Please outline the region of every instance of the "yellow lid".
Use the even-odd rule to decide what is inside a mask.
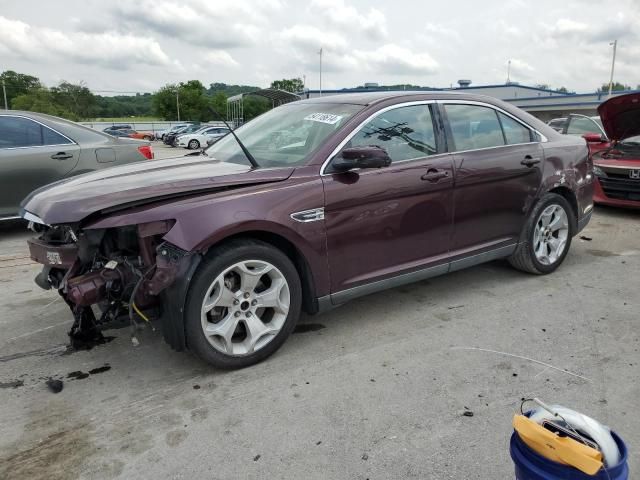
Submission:
[[[572,466],[589,475],[594,475],[603,467],[602,454],[597,450],[568,437],[562,437],[548,430],[525,416],[516,414],[513,420],[513,426],[521,439],[528,447],[549,460]]]

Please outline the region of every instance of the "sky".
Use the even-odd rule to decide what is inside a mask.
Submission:
[[[267,87],[273,79],[304,77],[309,89],[319,88],[319,49],[323,49],[322,88],[354,87],[370,81],[385,85],[408,83],[421,86],[446,87],[456,84],[458,79],[471,79],[474,85],[505,83],[508,63],[511,59],[511,80],[528,85],[543,84],[586,93],[609,81],[612,55],[611,41],[618,40],[614,80],[636,87],[640,81],[640,0],[594,1],[455,0],[451,1],[411,0],[380,1],[350,0],[230,0],[102,0],[0,0],[0,71],[9,69],[37,76],[49,87],[63,80],[85,83],[94,93],[151,92],[168,83],[197,79],[207,86],[213,82]]]

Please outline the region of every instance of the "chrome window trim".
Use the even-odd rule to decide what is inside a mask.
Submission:
[[[438,100],[433,100],[413,101],[400,103],[388,106],[373,113],[364,120],[346,137],[337,146],[325,160],[322,165],[320,171],[321,176],[332,175],[325,172],[329,163],[346,144],[371,120],[377,116],[390,110],[407,106],[438,104],[459,104],[474,105],[491,108],[511,118],[525,127],[534,132],[540,137],[540,141],[535,141],[523,143],[503,145],[467,150],[462,150],[438,153],[430,156],[462,153],[523,145],[528,145],[548,142],[548,138],[536,129],[519,118],[499,107],[488,103],[477,101],[452,99]],[[417,157],[413,159],[408,159],[392,162],[392,165],[403,162],[426,158],[428,157]]]
[[[348,136],[343,139],[325,160],[322,165],[320,171],[321,176],[332,174],[325,173],[326,168],[330,162],[345,145],[371,120],[381,114],[394,109],[410,106],[436,104],[435,100],[423,100],[421,101],[413,101],[400,103],[388,106],[374,112],[359,124]],[[400,162],[411,161],[421,158],[426,158],[424,157],[418,157],[411,159],[406,159],[395,162],[392,162],[392,165]]]
[[[7,117],[22,118],[31,121],[40,125],[45,128],[50,130],[61,136],[69,141],[69,143],[58,144],[36,145],[32,146],[12,147],[0,147],[0,150],[13,150],[31,148],[37,148],[50,147],[72,145],[78,145],[77,143],[62,133],[51,127],[33,118],[23,115],[0,113],[0,117]]]
[[[436,104],[453,104],[476,105],[491,108],[507,116],[539,135],[541,140],[538,142],[528,142],[517,144],[504,145],[504,146],[523,145],[534,143],[548,143],[548,138],[536,129],[522,120],[512,114],[497,106],[488,103],[477,101],[465,100],[447,99],[445,100],[436,100]],[[490,148],[496,148],[501,146],[497,146],[493,147],[486,147],[483,149]],[[476,151],[481,149],[472,149]],[[469,152],[473,150],[465,150]],[[458,152],[450,152],[454,154]]]

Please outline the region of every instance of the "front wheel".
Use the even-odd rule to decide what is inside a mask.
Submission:
[[[268,244],[254,240],[236,240],[213,250],[195,275],[189,288],[185,315],[188,348],[205,361],[217,367],[226,369],[241,368],[260,362],[275,352],[285,341],[297,323],[300,314],[302,294],[300,280],[295,266],[285,254]]]
[[[510,264],[520,270],[536,274],[547,274],[553,272],[564,260],[570,247],[572,237],[576,227],[575,215],[569,202],[563,196],[553,193],[547,193],[534,208],[526,224],[518,246],[515,251],[509,259]]]
[[[188,149],[193,150],[198,149],[200,146],[200,144],[198,140],[194,139],[188,142]]]

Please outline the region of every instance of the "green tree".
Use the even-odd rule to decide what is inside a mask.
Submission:
[[[297,93],[303,91],[304,85],[302,79],[298,78],[288,79],[276,80],[272,82],[270,88],[283,90],[288,92]]]
[[[534,85],[534,87],[539,89],[548,90],[550,89],[550,86],[547,84],[541,83],[543,84],[538,84]]]
[[[555,91],[562,93],[569,93],[567,88],[563,86],[559,88]]]
[[[56,103],[50,90],[43,88],[30,91],[14,98],[12,102],[12,109],[30,111],[53,115],[73,120],[79,120],[79,118],[69,111],[64,109],[62,106]]]
[[[246,122],[264,113],[272,108],[271,101],[263,97],[256,96],[252,95],[244,96],[244,103],[243,107],[244,115],[244,121]]]
[[[12,105],[12,100],[17,97],[42,88],[39,78],[33,76],[19,73],[8,69],[0,74],[0,85],[4,82],[7,96],[8,106],[10,108],[17,108]]]
[[[625,85],[619,82],[614,82],[612,85],[612,91],[618,91],[629,90],[632,88],[628,85]],[[608,92],[609,88],[609,83],[605,83],[597,90],[603,92]]]
[[[71,112],[75,118],[86,119],[93,117],[95,112],[95,108],[97,104],[95,97],[87,87],[82,83],[76,85],[66,81],[62,81],[59,85],[50,89],[54,102],[65,110]]]
[[[204,87],[200,81],[196,80],[192,80],[176,84],[170,84],[166,85],[156,92],[153,99],[153,106],[156,114],[166,120],[174,120],[178,118],[177,106],[179,102],[180,114],[180,119],[195,121],[206,121],[212,116],[208,108],[210,105],[210,97],[206,96]]]

